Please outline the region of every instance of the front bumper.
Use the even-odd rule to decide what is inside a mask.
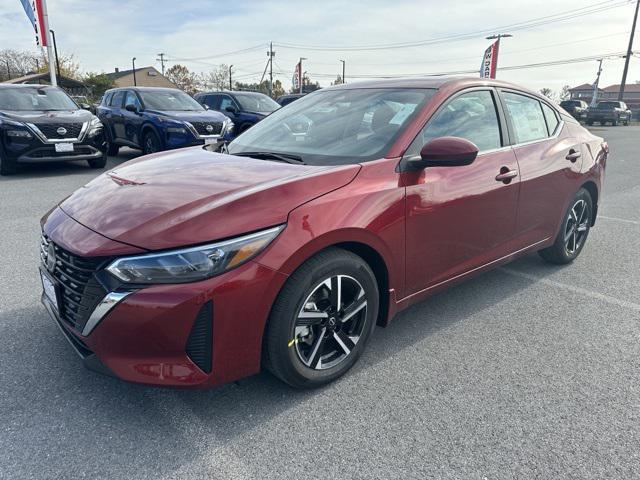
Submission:
[[[112,375],[129,382],[171,387],[204,388],[224,384],[257,373],[260,369],[263,331],[274,299],[287,278],[284,274],[251,261],[222,275],[203,281],[186,284],[148,286],[135,290],[101,316],[87,335],[72,326],[44,295],[42,300],[46,308],[88,368]],[[58,236],[56,232],[65,231],[59,227],[51,231],[45,223],[45,232],[53,242],[68,250],[72,249],[70,235]],[[200,357],[204,353],[210,355],[210,368],[203,367]],[[210,330],[208,336],[200,334],[203,321]],[[84,228],[75,223],[73,228],[77,231]],[[196,345],[200,350],[194,353],[194,336]]]
[[[80,142],[68,142],[73,144],[73,152],[57,152],[54,143],[43,143],[39,139],[35,138],[28,140],[13,140],[3,139],[3,144],[1,149],[3,155],[19,163],[41,163],[90,160],[101,158],[104,154],[103,149],[102,135]]]

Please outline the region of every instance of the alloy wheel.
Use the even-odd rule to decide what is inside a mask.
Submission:
[[[294,324],[293,339],[297,356],[304,365],[315,370],[325,370],[336,366],[348,357],[359,341],[365,327],[367,315],[367,296],[363,287],[355,278],[345,275],[335,275],[326,279],[312,289],[299,312]]]
[[[589,227],[590,216],[588,211],[589,209],[587,203],[581,199],[575,202],[568,214],[565,225],[564,238],[565,247],[567,254],[572,255],[579,251],[586,237]]]

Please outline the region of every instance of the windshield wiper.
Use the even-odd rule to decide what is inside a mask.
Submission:
[[[305,164],[301,157],[296,155],[271,152],[238,152],[231,155],[249,157],[261,159],[272,160],[280,161],[293,164]]]

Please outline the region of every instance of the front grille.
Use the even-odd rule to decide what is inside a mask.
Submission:
[[[34,124],[47,139],[71,139],[78,138],[83,127],[83,123],[48,123],[44,124]],[[67,133],[60,134],[57,130],[63,127]]]
[[[96,279],[94,275],[108,259],[104,257],[81,257],[73,254],[55,244],[43,234],[41,242],[41,260],[46,269],[51,243],[55,253],[55,265],[52,271],[47,269],[59,284],[59,315],[62,320],[78,331],[82,331],[90,315],[101,300],[108,293]]]
[[[199,135],[205,136],[206,135],[220,135],[222,131],[223,126],[223,122],[190,122]],[[210,125],[213,128],[209,132],[206,127]]]
[[[212,369],[212,323],[213,311],[212,302],[208,301],[201,308],[195,320],[190,333],[185,350],[190,359],[205,373],[210,373]]]

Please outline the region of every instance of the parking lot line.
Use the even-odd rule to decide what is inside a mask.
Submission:
[[[507,274],[540,283],[549,286],[562,289],[603,301],[610,304],[625,307],[640,312],[640,304],[623,300],[604,294],[568,284],[556,281],[504,267],[499,269],[501,271]]]
[[[640,225],[640,221],[638,221],[626,219],[614,217],[610,217],[602,215],[598,215],[597,219],[603,219],[607,220],[616,221],[633,224]]]

